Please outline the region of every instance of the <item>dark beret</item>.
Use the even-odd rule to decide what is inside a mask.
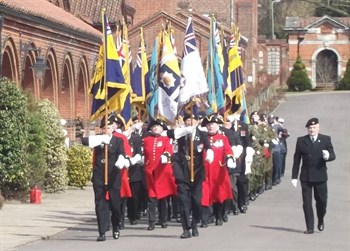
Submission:
[[[305,127],[309,127],[309,126],[318,124],[319,122],[318,118],[312,118],[308,120]]]

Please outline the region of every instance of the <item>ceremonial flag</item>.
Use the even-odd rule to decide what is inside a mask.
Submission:
[[[141,39],[140,46],[138,50],[138,53],[136,57],[136,65],[133,72],[132,77],[131,86],[132,84],[132,103],[135,104],[140,104],[140,107],[144,105],[141,105],[145,102],[145,98],[146,94],[145,86],[149,86],[149,71],[147,59],[147,55],[145,49],[145,45],[143,32],[143,28],[141,26],[140,31],[140,35]]]
[[[208,92],[208,85],[205,76],[199,52],[196,43],[195,35],[192,22],[192,17],[189,16],[184,41],[184,45],[183,58],[181,64],[182,81],[181,82],[179,97],[179,109],[184,105],[189,102],[191,98],[204,93]]]
[[[180,89],[180,84],[181,76],[178,60],[174,52],[173,46],[171,42],[171,34],[167,33],[169,32],[165,30],[163,32],[163,42],[162,47],[159,67],[158,82],[159,87],[158,96],[158,108],[159,116],[169,123],[173,124],[177,115],[178,101]]]
[[[220,59],[218,54],[218,50],[216,40],[216,20],[212,16],[210,24],[211,28],[210,31],[210,35],[208,49],[209,53],[207,63],[207,79],[209,90],[208,95],[208,99],[210,106],[208,112],[213,113],[211,112],[223,114],[225,109],[223,89],[223,83],[224,83],[222,75],[220,68]]]
[[[146,107],[149,118],[150,119],[155,119],[158,113],[158,79],[157,79],[160,48],[162,43],[161,36],[162,38],[162,33],[160,32],[156,37],[152,51],[151,61],[150,65],[149,76],[149,85],[145,85],[146,97]]]
[[[125,80],[126,88],[125,95],[125,99],[123,109],[119,111],[120,116],[124,123],[125,127],[125,129],[127,129],[131,123],[131,55],[129,42],[128,37],[128,31],[127,26],[124,20],[123,21],[122,25],[121,42],[121,49],[118,48],[122,68],[122,72]]]
[[[238,51],[238,45],[237,41],[239,41],[240,37],[238,30],[235,26],[233,26],[231,35],[230,40],[228,56],[229,67],[228,68],[229,78],[229,82],[228,80],[229,85],[225,92],[227,98],[228,96],[228,102],[227,100],[228,106],[227,113],[234,113],[240,108],[242,101],[242,97],[244,89],[243,82],[243,76],[242,63],[241,58]]]
[[[125,98],[126,86],[120,65],[119,58],[114,41],[107,17],[103,11],[102,18],[103,36],[103,40],[100,46],[98,58],[96,63],[93,77],[90,85],[89,92],[92,96],[92,103],[90,121],[93,121],[103,115],[104,110],[122,110],[124,105]]]

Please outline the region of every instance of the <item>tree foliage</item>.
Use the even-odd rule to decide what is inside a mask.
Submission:
[[[339,86],[338,87],[339,90],[350,90],[350,58],[347,63],[346,70],[344,74],[344,76],[340,82]]]
[[[27,159],[26,163],[28,171],[29,186],[32,187],[36,185],[41,188],[44,182],[45,174],[47,171],[47,167],[45,155],[46,149],[46,144],[45,140],[46,134],[44,123],[44,118],[39,108],[38,103],[34,98],[31,92],[26,92],[27,100],[27,115],[28,131],[27,146],[26,153]]]
[[[68,176],[69,182],[67,183],[71,186],[74,186],[82,188],[85,187],[87,182],[91,179],[92,169],[92,152],[90,148],[77,144],[75,144],[67,150],[67,154],[68,158],[67,165]]]
[[[64,137],[62,127],[60,123],[60,117],[57,109],[49,100],[45,99],[40,101],[39,101],[38,105],[44,119],[44,125],[46,133],[46,150],[45,154],[47,166],[47,171],[45,176],[44,189],[48,192],[53,192],[65,190],[67,187],[68,182],[67,175],[67,171],[66,167],[67,157],[66,151],[64,143]]]
[[[302,62],[301,58],[299,56],[294,64],[293,69],[290,76],[287,81],[288,89],[291,91],[302,91],[309,90],[312,88],[311,83],[311,81],[308,76],[306,71],[305,66]]]
[[[26,114],[26,97],[17,87],[15,83],[3,77],[0,81],[0,164],[0,188],[5,198],[13,198],[15,194],[27,192],[28,186],[28,182],[25,158],[27,143]]]

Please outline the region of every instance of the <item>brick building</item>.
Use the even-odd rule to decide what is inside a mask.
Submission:
[[[294,63],[299,55],[306,67],[307,71],[312,83],[313,88],[330,86],[332,89],[343,76],[346,68],[346,64],[350,56],[350,18],[340,18],[325,16],[321,17],[311,17],[307,18],[293,17],[286,17],[285,29],[288,33],[289,61],[289,69],[292,69]]]
[[[152,46],[156,35],[166,20],[170,20],[175,31],[176,45],[180,57],[182,53],[182,44],[190,8],[192,9],[195,32],[201,56],[204,63],[207,53],[209,30],[209,20],[208,15],[215,14],[216,18],[221,24],[222,28],[226,34],[230,33],[230,23],[233,19],[240,29],[241,33],[249,39],[248,45],[245,51],[245,74],[251,83],[256,83],[257,41],[257,0],[237,0],[233,1],[223,0],[212,1],[192,0],[162,1],[140,0],[120,0],[116,1],[108,0],[102,2],[98,0],[0,0],[0,46],[1,50],[0,71],[1,77],[7,77],[16,82],[20,88],[31,90],[37,99],[47,98],[55,104],[62,118],[66,119],[69,123],[74,121],[77,116],[82,117],[86,127],[90,113],[90,100],[87,94],[88,87],[92,76],[101,38],[101,10],[104,6],[112,27],[124,17],[129,27],[129,37],[132,53],[136,53],[140,41],[139,34],[140,26],[144,27],[146,36],[147,54],[150,59]],[[32,67],[41,60],[47,69],[42,78],[36,75]],[[74,139],[74,130],[69,130],[69,137]]]

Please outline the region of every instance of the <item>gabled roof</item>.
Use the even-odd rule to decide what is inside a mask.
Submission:
[[[326,15],[322,17],[286,17],[285,28],[284,30],[288,31],[299,30],[307,30],[312,28],[316,28],[324,24],[325,23],[329,23],[336,28],[340,29],[349,30],[350,28],[350,18],[348,17],[331,17]]]
[[[81,33],[91,35],[96,38],[100,38],[103,34],[94,28],[78,18],[67,12],[63,8],[58,7],[46,0],[0,0],[0,9],[5,9],[12,10],[23,15],[18,16],[17,18],[20,19],[24,16],[28,16],[35,17],[42,20],[43,24],[47,21]]]

